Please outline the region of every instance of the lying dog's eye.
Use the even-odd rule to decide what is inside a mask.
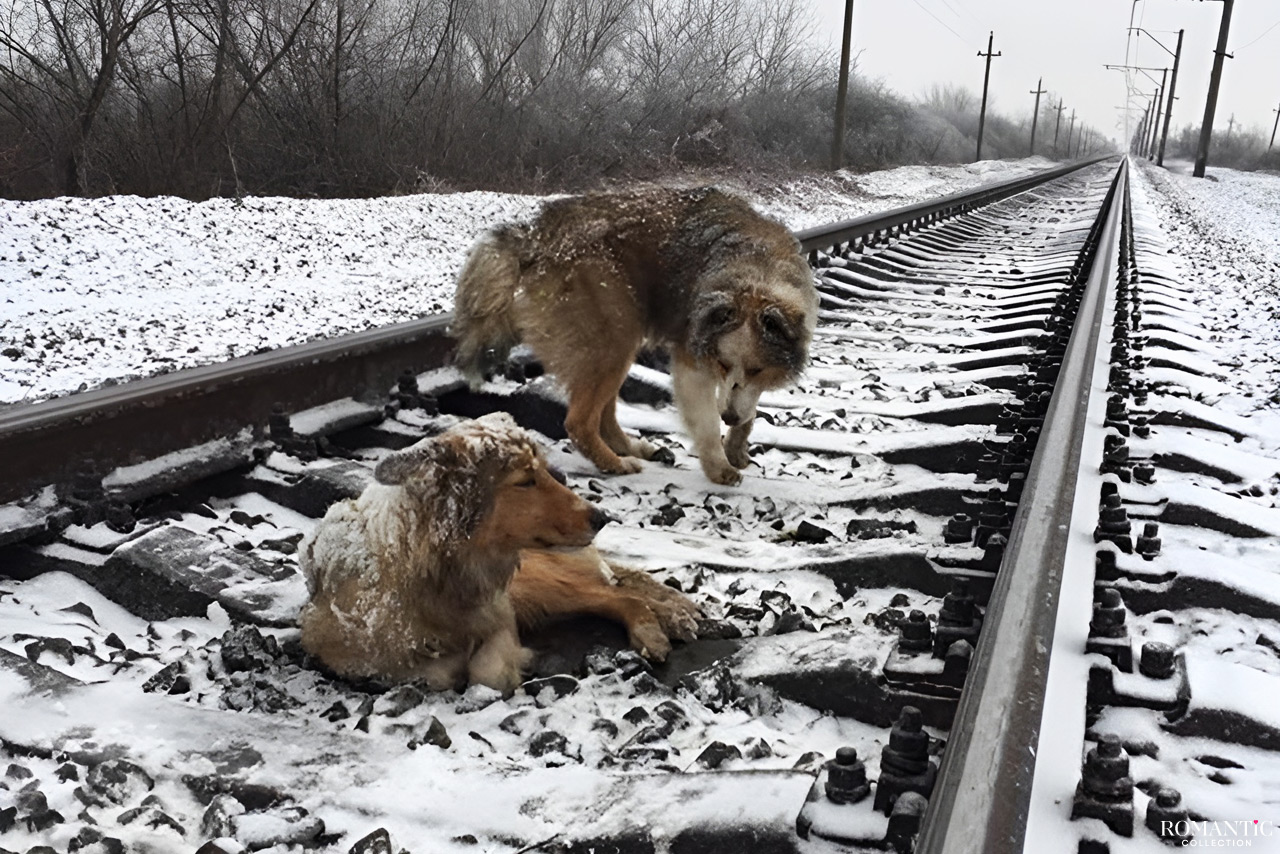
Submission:
[[[522,474],[522,476],[513,485],[517,487],[533,487],[536,483],[536,478],[533,472],[527,472]]]

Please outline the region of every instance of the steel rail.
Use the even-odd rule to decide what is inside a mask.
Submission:
[[[937,783],[923,823],[915,854],[1014,854],[1023,850],[1048,667],[1069,528],[1062,520],[1070,517],[1080,464],[1088,401],[1108,290],[1114,287],[1118,267],[1120,228],[1128,188],[1127,161],[1121,161],[1104,206],[1105,223],[1048,411],[989,603],[984,625],[953,723]]]
[[[446,332],[450,314],[430,317],[130,382],[0,411],[0,459],[6,460],[0,476],[0,501],[12,501],[48,484],[67,482],[88,461],[102,474],[116,466],[133,463],[232,435],[248,427],[261,430],[275,404],[290,412],[362,394],[383,401],[403,370],[425,371],[446,364],[455,344]]]
[[[455,343],[446,335],[450,316],[445,314],[310,343],[44,401],[0,409],[0,458],[6,461],[0,476],[0,503],[18,499],[49,484],[67,482],[88,462],[100,472],[235,434],[247,427],[261,430],[274,404],[290,412],[363,393],[383,397],[404,370],[423,371],[446,365]],[[1106,159],[1102,156],[880,213],[796,233],[805,252],[911,229],[1003,199]]]
[[[828,225],[820,226],[796,232],[802,251],[811,255],[820,250],[825,251],[898,233],[908,233],[924,226],[1012,196],[1116,156],[1103,155],[1067,164],[1030,175],[991,184],[884,212],[876,213]]]

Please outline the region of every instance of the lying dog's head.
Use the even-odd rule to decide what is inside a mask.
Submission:
[[[731,426],[752,419],[760,392],[793,382],[804,369],[817,318],[817,296],[807,264],[799,257],[749,258],[728,267],[703,289],[693,304],[688,346],[693,355],[719,376],[721,383],[718,403],[723,421]]]
[[[401,487],[413,496],[426,537],[438,548],[465,543],[469,552],[515,552],[523,548],[576,547],[586,546],[609,520],[609,516],[565,487],[563,476],[549,467],[535,441],[505,413],[495,413],[473,420],[383,458],[373,472],[378,483]]]

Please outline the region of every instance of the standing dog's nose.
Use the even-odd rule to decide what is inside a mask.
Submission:
[[[727,426],[732,427],[738,425],[742,419],[734,410],[727,410],[722,413],[721,417],[723,421]]]
[[[612,516],[597,506],[592,508],[589,522],[594,532],[599,532],[605,525],[616,520]]]

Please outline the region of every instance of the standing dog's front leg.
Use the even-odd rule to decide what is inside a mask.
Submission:
[[[719,381],[711,372],[701,369],[693,361],[677,355],[673,360],[672,375],[675,400],[706,476],[715,483],[726,485],[736,485],[741,482],[741,474],[728,460],[721,440],[717,394]]]
[[[722,416],[726,422],[733,424],[725,437],[724,444],[725,452],[730,463],[739,469],[744,469],[751,463],[747,448],[747,442],[753,426],[761,390],[758,386],[748,384],[740,385],[735,383],[729,391],[728,405]]]

